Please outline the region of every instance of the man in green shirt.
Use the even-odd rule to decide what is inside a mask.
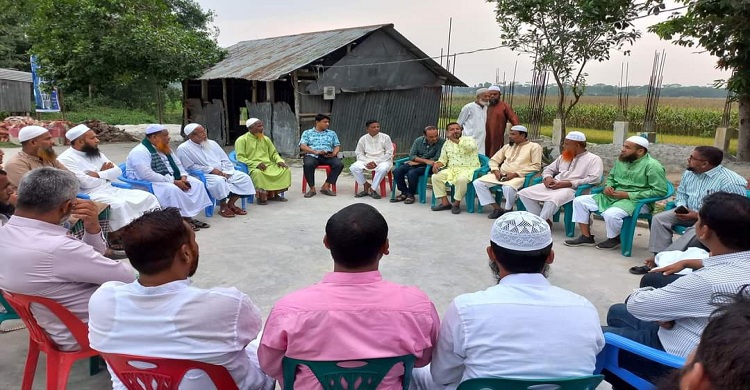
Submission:
[[[243,163],[247,166],[258,195],[258,205],[265,205],[269,201],[287,201],[280,194],[286,191],[291,185],[291,171],[277,151],[271,139],[264,135],[264,123],[256,118],[249,118],[246,123],[249,132],[239,137],[235,142],[235,149],[238,161]]]
[[[564,241],[566,246],[594,246],[598,249],[614,249],[620,245],[620,233],[623,223],[623,219],[634,214],[636,205],[641,199],[665,196],[668,190],[665,169],[659,161],[651,157],[648,152],[649,142],[645,138],[638,136],[632,136],[625,141],[619,158],[615,163],[605,183],[605,188],[603,192],[593,195],[583,195],[575,198],[573,202],[573,221],[579,224],[582,234],[578,238]],[[607,239],[597,244],[590,230],[590,212],[600,211],[606,226]]]
[[[428,126],[423,130],[423,135],[415,139],[411,148],[408,161],[398,166],[393,172],[394,179],[401,194],[390,202],[399,202],[403,201],[407,204],[411,204],[415,202],[415,195],[417,191],[420,178],[425,174],[425,166],[432,166],[440,155],[445,140],[439,136],[438,129],[434,126]]]

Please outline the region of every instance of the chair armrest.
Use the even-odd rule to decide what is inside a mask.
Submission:
[[[406,158],[402,158],[395,160],[394,161],[394,168],[396,168],[405,163],[409,161],[410,161],[409,157],[404,157]]]
[[[479,168],[475,169],[474,174],[473,172],[472,180],[475,180],[480,177],[489,173],[490,172],[489,167],[490,166],[480,166]]]
[[[117,179],[119,180],[130,185],[135,188],[141,187],[152,193],[154,192],[153,189],[152,183],[149,182],[144,180],[130,179],[123,176],[121,176]]]
[[[543,178],[540,176],[532,179],[531,185],[541,184],[540,183],[542,182]]]
[[[529,187],[533,178],[538,174],[539,174],[539,171],[534,171],[536,172],[532,172],[525,175],[525,178],[523,186],[525,189],[525,187]]]
[[[665,206],[665,211],[667,210],[674,209],[676,206],[674,201],[669,201],[671,202],[667,202],[667,204]]]
[[[188,169],[187,171],[189,175],[191,175],[197,178],[205,185],[206,185],[206,178],[204,173],[198,170]]]
[[[660,364],[663,365],[674,368],[681,368],[685,362],[685,358],[670,354],[644,345],[616,334],[610,333],[604,333],[605,341],[608,346],[612,346],[638,355]]]
[[[111,184],[113,187],[125,189],[133,189],[133,186],[127,183],[123,182],[111,182]]]
[[[596,188],[592,188],[590,193],[593,195],[594,194],[602,193],[605,187],[594,187]]]
[[[576,197],[582,195],[584,191],[594,188],[594,185],[592,184],[583,184],[579,186],[578,186],[576,190],[575,195]],[[594,193],[593,190],[591,191],[592,195]]]
[[[79,193],[75,196],[79,199],[86,200],[90,200],[90,196],[86,194],[82,193]]]

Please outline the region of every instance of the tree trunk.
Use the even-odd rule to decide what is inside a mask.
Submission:
[[[739,119],[738,138],[737,159],[740,161],[750,161],[750,94],[744,94],[739,96],[738,95],[739,107]]]
[[[563,145],[566,132],[566,113],[564,108],[565,96],[565,92],[563,84],[558,83],[559,96],[558,97],[557,112],[556,116],[561,122],[559,133],[559,152],[562,153]],[[555,134],[553,134],[553,139],[555,139]]]

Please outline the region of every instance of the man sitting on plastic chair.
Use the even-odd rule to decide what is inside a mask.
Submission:
[[[572,377],[592,375],[596,367],[597,354],[605,347],[597,309],[587,299],[572,292],[551,285],[547,278],[549,267],[554,258],[551,230],[545,221],[529,212],[508,212],[494,222],[490,236],[490,245],[486,250],[490,260],[489,266],[498,283],[483,291],[461,295],[454,299],[443,316],[437,344],[429,369],[415,369],[412,379],[418,389],[455,388],[464,380],[487,377],[506,377],[524,379],[534,379]]]
[[[303,173],[310,188],[304,195],[305,198],[310,198],[316,195],[315,182],[315,171],[319,165],[328,165],[330,168],[330,174],[322,186],[320,192],[325,195],[332,196],[337,196],[333,189],[336,185],[337,180],[344,167],[343,163],[338,156],[340,149],[340,144],[339,139],[335,131],[329,129],[330,121],[330,117],[323,114],[317,114],[315,117],[315,126],[312,128],[303,132],[300,139],[299,144],[301,151],[305,153],[303,160]]]
[[[381,195],[378,191],[380,184],[393,166],[393,144],[390,137],[386,134],[380,132],[380,124],[374,120],[368,120],[366,123],[366,129],[367,133],[360,138],[355,149],[357,160],[350,167],[351,172],[358,184],[363,186],[363,190],[354,196],[359,197],[369,196],[375,199],[380,199]],[[368,183],[364,176],[364,170],[374,170],[374,175],[372,179],[372,184]]]
[[[473,179],[474,171],[480,167],[480,163],[476,140],[468,136],[462,136],[462,126],[455,122],[446,125],[447,140],[444,144],[438,161],[433,164],[432,187],[434,196],[441,203],[431,207],[432,211],[450,210],[454,214],[460,214],[460,203],[467,191],[467,187]],[[452,205],[447,196],[446,183],[454,186],[455,190],[453,196],[454,201]]]
[[[438,129],[434,126],[427,126],[423,132],[423,136],[418,137],[413,143],[409,155],[408,160],[397,167],[393,172],[393,177],[400,194],[391,200],[391,202],[399,202],[403,201],[406,205],[415,203],[415,196],[418,192],[419,184],[426,172],[425,167],[429,165],[430,169],[434,165],[435,161],[440,155],[445,140],[439,136]]]
[[[542,182],[519,191],[518,195],[527,211],[539,216],[552,226],[552,217],[562,206],[574,199],[577,188],[582,185],[600,183],[603,171],[603,163],[600,157],[586,150],[586,136],[582,132],[572,131],[566,135],[563,147],[563,151],[560,156],[543,170],[542,177]]]
[[[643,210],[634,210],[640,199],[664,196],[668,193],[667,180],[665,170],[661,163],[648,153],[649,143],[646,138],[638,136],[632,136],[625,141],[619,158],[615,163],[605,183],[605,188],[603,192],[595,195],[581,195],[573,200],[573,222],[578,223],[581,230],[581,236],[575,239],[565,241],[566,246],[594,246],[598,249],[614,249],[620,246],[621,242],[620,237],[624,218],[631,216],[636,219],[639,213],[649,212],[648,205],[644,205]],[[590,230],[590,212],[600,211],[605,223],[607,239],[602,241],[597,244]]]
[[[511,211],[517,199],[517,192],[524,184],[526,175],[533,172],[537,172],[541,169],[542,153],[542,147],[538,144],[528,140],[528,130],[523,126],[517,125],[512,127],[508,135],[510,144],[504,146],[490,158],[490,173],[472,182],[481,206],[492,205],[493,211],[487,218],[496,219],[506,212]],[[505,200],[505,207],[498,206],[489,189],[500,184]]]
[[[207,131],[201,124],[191,123],[184,127],[184,132],[188,139],[179,146],[176,153],[184,167],[189,170],[198,170],[205,175],[207,188],[212,197],[220,202],[220,209],[219,213],[222,217],[231,218],[237,215],[247,215],[246,211],[236,205],[240,197],[254,195],[256,191],[252,181],[249,175],[234,169],[234,165],[226,153],[215,141],[208,139]]]
[[[701,261],[684,261],[673,265],[677,272],[688,265],[697,269],[662,288],[645,287],[637,290],[627,298],[626,303],[613,305],[609,310],[605,332],[611,332],[674,355],[685,357],[695,348],[714,308],[712,298],[718,293],[733,293],[739,291],[750,279],[750,242],[747,238],[747,233],[750,229],[750,199],[741,195],[718,192],[705,197],[695,227],[697,236],[710,250],[711,256]],[[639,371],[643,372],[649,367],[642,367]]]
[[[295,359],[321,361],[333,361],[383,358],[410,355],[416,356],[415,367],[422,367],[429,363],[438,334],[439,318],[434,306],[425,293],[414,287],[400,285],[384,280],[378,270],[380,259],[389,253],[388,224],[382,215],[373,207],[362,203],[356,203],[337,212],[327,222],[323,241],[333,257],[333,271],[324,276],[323,282],[289,294],[276,302],[266,322],[258,353],[262,370],[280,381],[283,377],[282,360],[285,356]],[[299,369],[293,388],[309,390],[322,388],[309,369]],[[404,367],[400,365],[391,370],[380,385],[382,389],[400,389]]]
[[[240,390],[272,390],[276,382],[262,372],[257,361],[257,343],[251,343],[259,334],[262,322],[260,310],[246,295],[235,288],[218,287],[207,289],[193,287],[189,278],[195,274],[198,266],[199,247],[195,239],[195,234],[175,207],[144,214],[122,230],[122,241],[131,264],[139,273],[138,280],[131,283],[111,282],[103,284],[90,298],[89,337],[92,348],[100,352],[198,361],[226,367]],[[201,390],[214,388],[209,378],[202,372],[191,372],[183,378],[179,388],[185,390]],[[113,388],[119,390],[125,387],[112,371]]]

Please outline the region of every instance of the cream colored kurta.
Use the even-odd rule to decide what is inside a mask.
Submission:
[[[538,172],[541,168],[542,152],[542,148],[539,144],[528,141],[521,144],[505,145],[490,159],[490,173],[478,179],[483,182],[512,187],[516,189],[523,187],[526,175],[533,172]],[[498,180],[493,172],[498,170],[502,173],[514,173],[520,176],[503,182]]]
[[[566,162],[560,156],[551,164],[545,168],[542,177],[552,177],[556,180],[561,181],[571,181],[573,188],[549,189],[542,183],[524,189],[519,192],[519,196],[531,199],[535,201],[544,202],[550,201],[559,207],[574,199],[576,189],[580,186],[586,184],[595,184],[601,181],[603,170],[603,164],[600,157],[587,151],[574,157],[572,161]]]

